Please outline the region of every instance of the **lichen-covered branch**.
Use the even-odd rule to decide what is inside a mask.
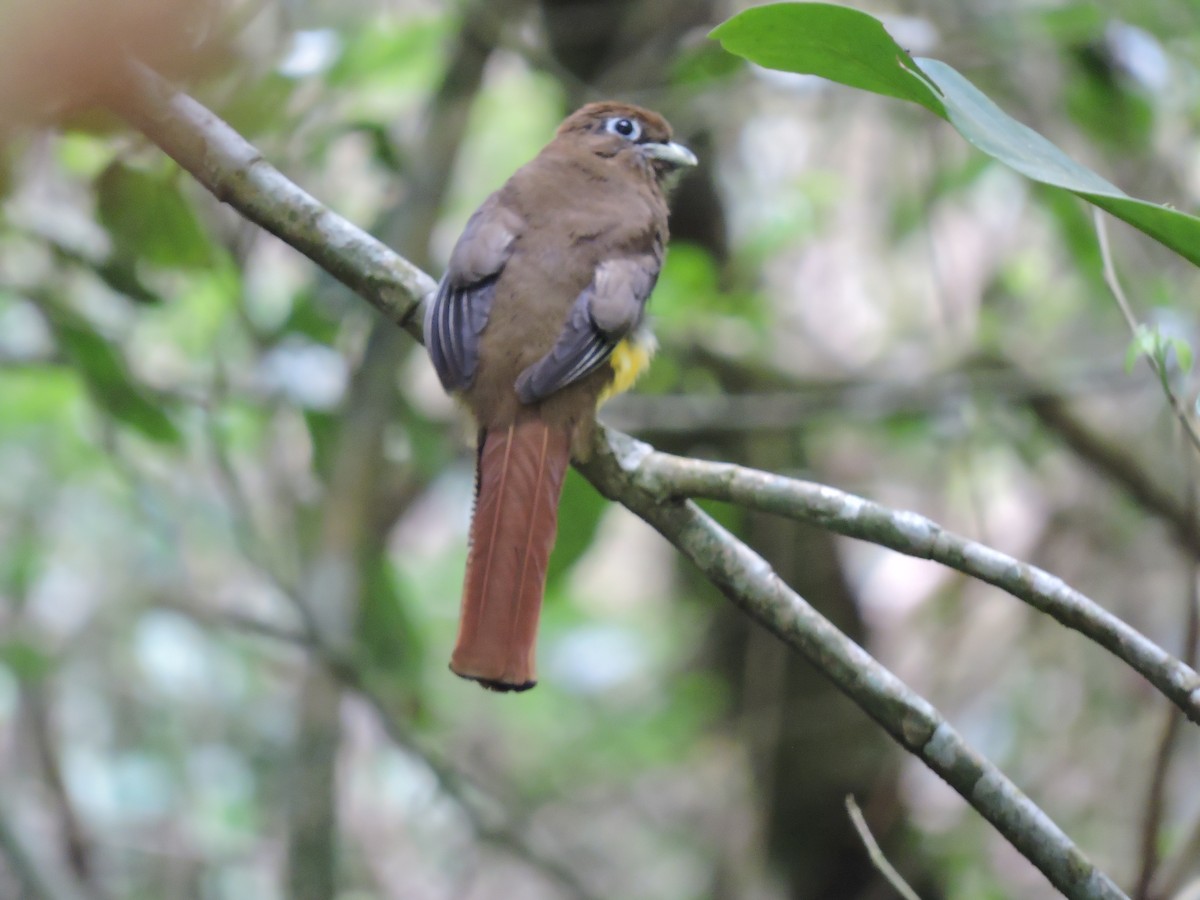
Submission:
[[[667,538],[736,605],[806,657],[901,744],[951,785],[1052,881],[1068,898],[1113,898],[1125,896],[1109,878],[1094,867],[1062,831],[993,764],[972,750],[936,709],[838,629],[784,583],[759,555],[742,543],[689,500],[671,497],[648,487],[638,473],[655,452],[648,445],[616,432],[606,431],[598,435],[593,458],[579,468],[603,495],[624,504]]]
[[[1200,723],[1200,675],[1113,614],[1050,573],[947,530],[925,516],[910,511],[898,511],[832,487],[729,464],[685,458],[658,452],[639,442],[638,464],[626,472],[630,480],[662,501],[683,497],[719,500],[808,522],[847,536],[865,540],[911,556],[932,560],[1002,589],[1093,640],[1139,672],[1194,722]]]

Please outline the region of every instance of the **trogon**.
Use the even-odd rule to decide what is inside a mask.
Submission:
[[[443,387],[462,398],[478,425],[476,492],[458,635],[449,666],[457,674],[498,691],[522,691],[536,684],[535,645],[548,559],[555,540],[562,483],[571,456],[586,458],[598,403],[611,394],[627,389],[649,362],[655,346],[645,320],[645,305],[659,275],[668,234],[668,211],[663,185],[670,172],[697,163],[694,154],[672,139],[672,129],[660,115],[631,105],[602,101],[584,106],[565,120],[550,143],[477,208],[457,242],[425,320],[426,345]]]

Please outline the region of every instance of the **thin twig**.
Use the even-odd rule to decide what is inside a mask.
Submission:
[[[1093,209],[1093,215],[1103,266],[1103,277],[1132,333],[1136,338],[1140,324],[1122,287],[1116,272],[1104,218],[1100,209]],[[1187,411],[1170,386],[1168,374],[1163,368],[1159,360],[1150,354],[1144,354],[1148,364],[1160,382],[1164,394],[1173,412],[1191,443],[1196,449],[1200,451],[1200,435],[1195,428]]]
[[[920,900],[919,896],[907,883],[886,857],[870,830],[860,808],[851,794],[845,796],[845,805],[852,823],[862,841],[872,863],[880,873],[904,900]]]

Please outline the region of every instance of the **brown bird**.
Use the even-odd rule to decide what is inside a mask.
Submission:
[[[571,455],[586,458],[598,402],[628,387],[648,364],[655,345],[644,321],[645,305],[659,274],[668,233],[663,181],[674,170],[697,163],[689,149],[671,141],[671,128],[660,115],[631,105],[603,102],[586,105],[565,120],[550,143],[479,207],[460,236],[425,322],[426,345],[444,388],[462,397],[478,424],[476,493],[458,636],[449,667],[457,674],[498,691],[521,691],[535,686],[535,645],[548,559],[554,543],[562,483]]]

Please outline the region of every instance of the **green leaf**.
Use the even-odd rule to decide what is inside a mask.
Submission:
[[[548,565],[547,582],[551,583],[570,569],[591,546],[602,515],[609,506],[608,502],[581,476],[572,468],[567,472],[560,503],[560,513],[557,538]]]
[[[416,80],[426,86],[441,64],[446,38],[453,21],[447,14],[423,19],[411,19],[399,24],[389,25],[379,21],[371,21],[346,43],[338,61],[325,76],[328,86],[341,88],[362,88],[366,82],[377,81],[387,83],[396,89]]]
[[[164,444],[179,444],[182,439],[178,430],[160,406],[147,397],[143,389],[133,381],[122,359],[112,346],[83,319],[72,312],[47,304],[43,306],[61,348],[85,381],[93,401],[119,421],[131,427],[153,441]]]
[[[1127,222],[1195,264],[1200,265],[1200,219],[1171,208],[1130,197],[1099,175],[1074,161],[1041,135],[1011,118],[953,68],[936,60],[920,59],[918,63],[942,89],[949,120],[967,140],[986,153],[1034,180],[1068,190]]]
[[[305,409],[303,413],[312,444],[313,468],[326,482],[330,478],[336,449],[340,418],[333,413],[309,409]]]
[[[28,641],[20,638],[9,638],[0,643],[0,663],[4,664],[20,681],[27,682],[40,681],[50,674],[54,666],[53,660],[41,649]]]
[[[707,86],[717,81],[727,78],[743,67],[744,63],[735,56],[709,44],[704,44],[682,51],[671,66],[670,80],[673,85]]]
[[[47,426],[65,432],[84,403],[82,387],[75,375],[61,366],[31,366],[0,371],[0,397],[4,398],[0,406],[0,428],[22,429]]]
[[[1157,342],[1157,334],[1144,324],[1139,324],[1127,348],[1124,362],[1126,373],[1131,373],[1139,358],[1146,356],[1153,358],[1156,352]]]
[[[98,264],[95,269],[96,274],[113,290],[123,294],[138,303],[148,305],[160,303],[159,295],[146,286],[139,278],[135,261],[129,257],[121,256]]]
[[[204,231],[187,201],[180,192],[174,178],[132,168],[115,162],[104,170],[96,182],[99,220],[112,236],[117,256],[133,260],[145,260],[164,267],[196,268],[208,265],[212,259],[212,248]]]
[[[1194,358],[1192,347],[1188,341],[1180,337],[1171,337],[1167,341],[1170,348],[1174,351],[1177,363],[1180,370],[1185,373],[1190,372],[1193,366]]]
[[[956,70],[936,59],[911,59],[886,33],[881,23],[864,13],[820,3],[786,3],[753,8],[734,17],[710,33],[728,50],[770,68],[815,74],[854,87],[915,102],[946,118],[967,140],[987,154],[1036,181],[1069,191],[1127,222],[1195,264],[1200,265],[1200,218],[1157,204],[1130,197],[1102,177],[1074,161],[1044,137],[1006,114]],[[914,76],[914,66],[925,75],[923,80]]]
[[[764,67],[805,74],[813,74],[854,87],[917,103],[939,115],[944,113],[935,89],[909,54],[893,40],[879,20],[867,14],[847,7],[821,3],[779,3],[747,9],[716,28],[708,35],[720,41],[725,49]]]
[[[420,675],[423,647],[420,630],[412,620],[402,584],[394,573],[382,548],[373,548],[362,564],[364,587],[356,630],[363,650],[374,666],[399,678],[407,687],[410,694],[416,694]]]
[[[249,137],[277,132],[286,125],[290,99],[296,87],[296,82],[272,71],[256,81],[239,85],[219,111],[222,118],[240,133]]]

